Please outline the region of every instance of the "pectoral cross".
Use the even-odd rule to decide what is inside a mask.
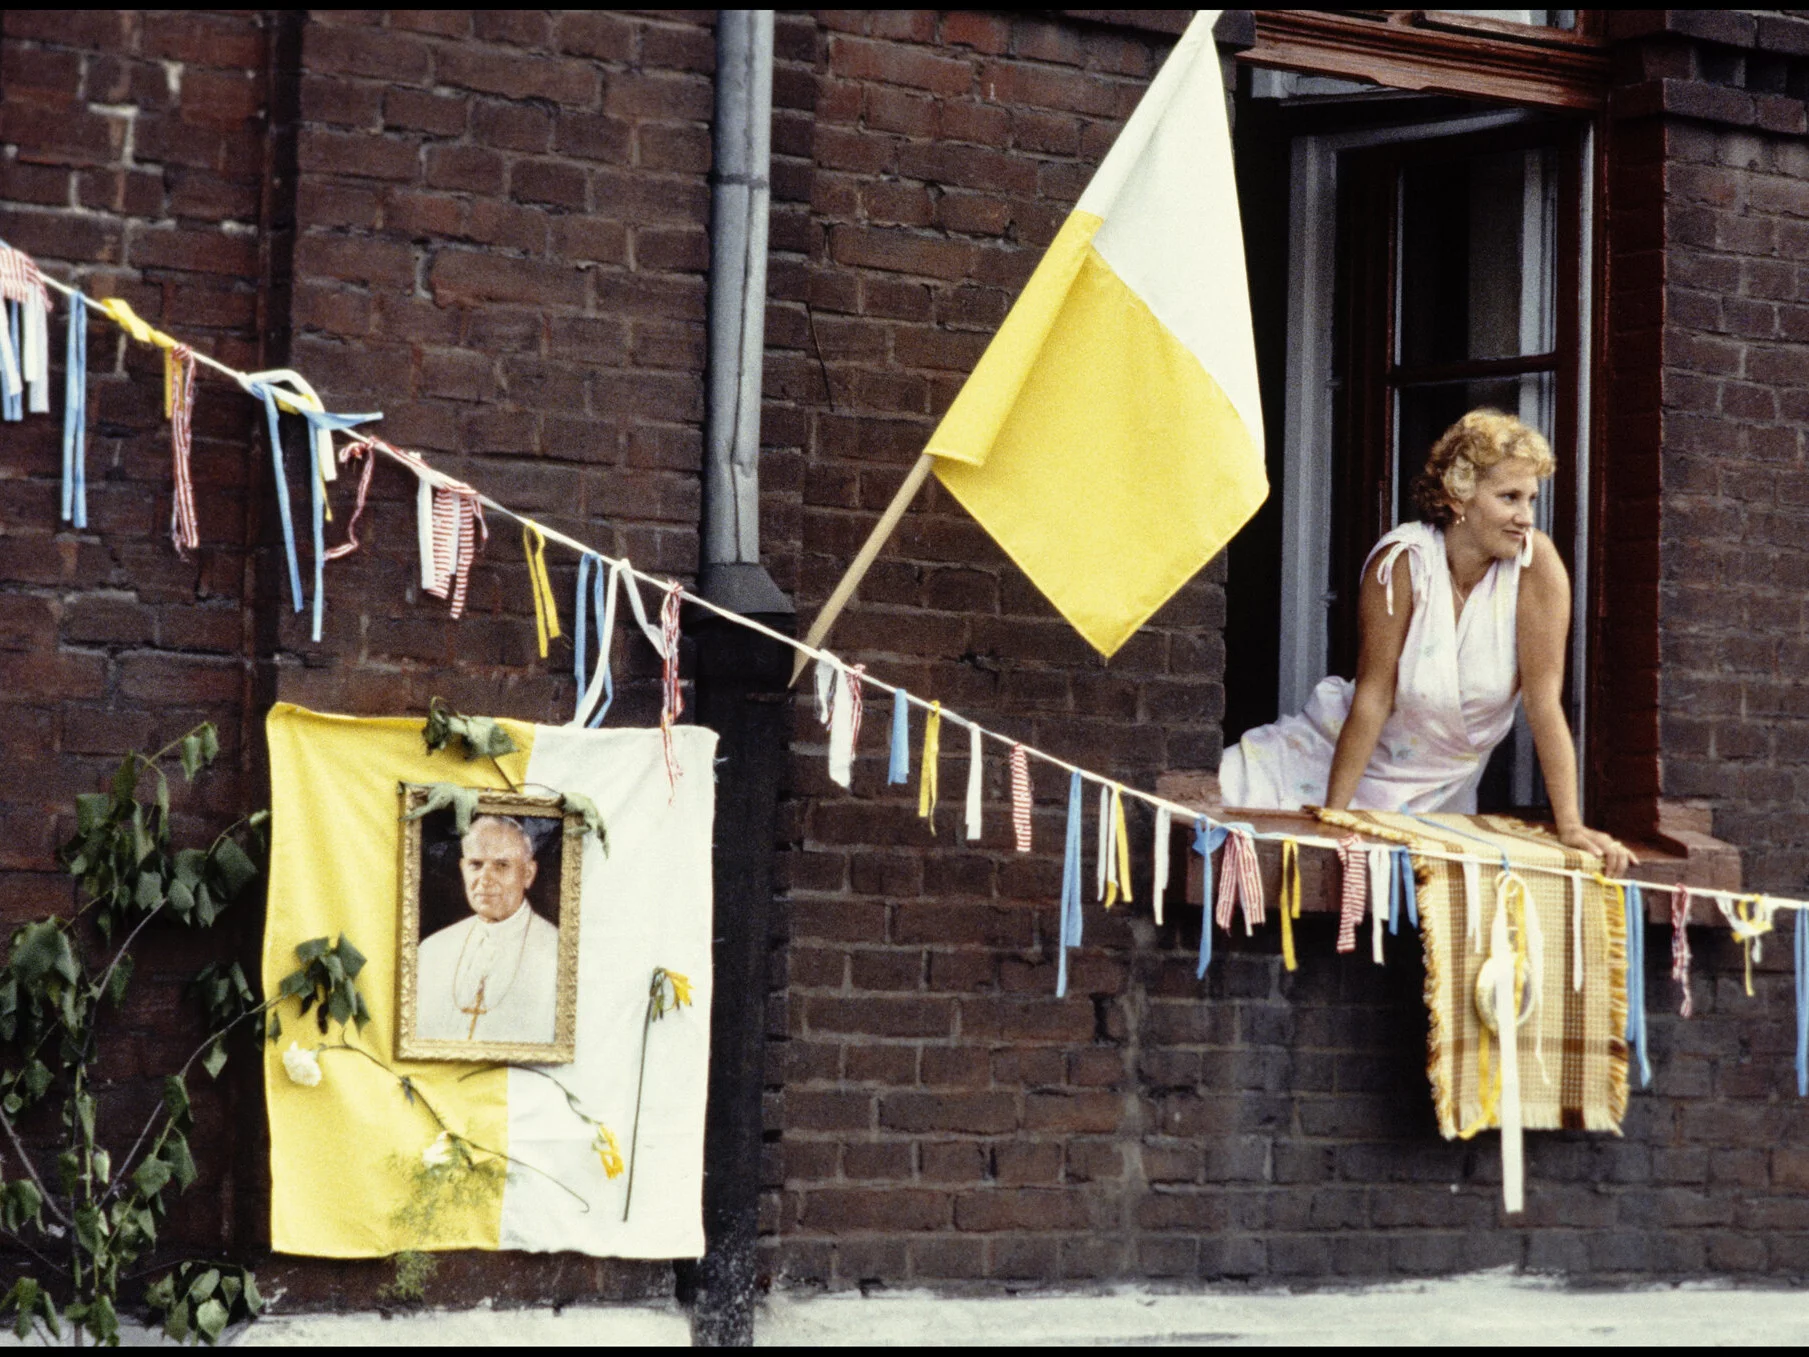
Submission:
[[[475,1039],[475,1029],[480,1017],[489,1011],[485,1005],[485,989],[488,977],[484,977],[480,982],[470,1006],[460,1006],[459,1011],[472,1017],[466,1040]]]

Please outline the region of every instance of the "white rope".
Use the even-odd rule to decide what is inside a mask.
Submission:
[[[640,570],[623,558],[616,558],[516,511],[480,492],[478,498],[487,509],[540,530],[548,541],[597,558],[633,579],[649,582],[663,592],[675,588],[684,601],[798,651],[807,657],[842,667],[843,661],[830,651],[810,645],[680,587],[677,582]],[[1194,808],[1119,782],[986,727],[944,707],[942,717],[965,725],[982,737],[1010,748],[1022,746],[1028,756],[1105,788],[1114,788],[1156,810],[1217,826],[1226,824]],[[1586,881],[1607,880],[1610,884],[1639,886],[1642,890],[1673,891],[1676,883],[1656,883],[1627,878],[1600,878],[1592,871],[1516,861],[1514,869]],[[1253,831],[1251,837],[1264,842],[1288,842],[1336,853],[1338,841],[1322,835]],[[450,485],[461,483],[423,463],[403,457],[379,443],[368,445],[427,482]],[[1497,867],[1498,860],[1467,853],[1417,846],[1410,850],[1415,856],[1442,861]],[[932,700],[909,693],[870,674],[863,674],[863,681],[884,693],[902,694],[909,704],[930,711]],[[197,349],[193,352],[197,362],[224,375],[241,388],[250,375],[222,363]],[[1773,909],[1809,910],[1809,901],[1764,896],[1765,903]],[[43,282],[65,295],[91,301],[83,292],[46,275]],[[1703,895],[1713,900],[1719,891],[1683,885],[1688,896]]]

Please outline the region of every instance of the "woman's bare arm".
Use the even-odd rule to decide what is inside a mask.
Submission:
[[[1550,539],[1535,530],[1533,562],[1521,573],[1518,604],[1517,637],[1522,698],[1550,800],[1558,835],[1565,844],[1601,855],[1610,875],[1621,875],[1636,858],[1612,837],[1584,826],[1580,816],[1575,749],[1562,701],[1565,645],[1571,622],[1571,591],[1567,572]]]
[[[1372,755],[1382,727],[1393,709],[1399,662],[1413,610],[1409,564],[1404,553],[1396,558],[1392,571],[1394,609],[1390,612],[1384,585],[1366,565],[1360,584],[1359,615],[1361,641],[1358,670],[1350,711],[1337,742],[1328,783],[1326,807],[1337,810],[1347,809]]]

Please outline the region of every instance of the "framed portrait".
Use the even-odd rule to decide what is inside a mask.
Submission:
[[[467,830],[460,834],[452,808],[436,809],[403,823],[400,872],[399,1005],[398,1055],[407,1059],[549,1064],[573,1061],[583,821],[556,797],[483,791]],[[405,816],[426,805],[429,788],[403,783],[400,795]]]

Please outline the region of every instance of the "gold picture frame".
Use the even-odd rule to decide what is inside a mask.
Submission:
[[[561,797],[481,790],[468,835],[458,836],[453,810],[447,807],[406,818],[426,805],[430,788],[402,783],[399,790],[403,819],[401,840],[397,1055],[405,1059],[491,1063],[563,1064],[574,1060],[582,849],[586,830],[581,815],[566,810]],[[549,1041],[538,1038],[547,1028],[546,972],[553,966]]]

